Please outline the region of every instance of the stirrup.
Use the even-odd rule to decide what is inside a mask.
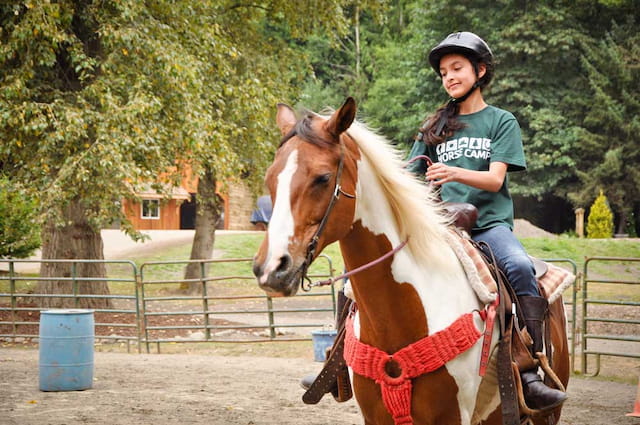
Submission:
[[[518,367],[515,362],[512,364],[518,399],[519,408],[521,416],[533,418],[538,417],[544,417],[549,415],[566,401],[566,398],[560,402],[553,405],[542,408],[535,409],[528,406],[524,397],[523,384]],[[566,394],[566,390],[564,386],[553,370],[552,370],[544,353],[536,353],[539,361],[539,366],[550,379],[556,388],[548,387],[551,389],[560,391]]]

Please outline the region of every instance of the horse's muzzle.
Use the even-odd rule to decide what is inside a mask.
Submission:
[[[284,296],[286,297],[296,295],[302,274],[302,268],[294,266],[290,255],[285,255],[280,258],[276,267],[269,270],[265,270],[265,263],[261,263],[256,259],[254,259],[253,268],[253,272],[258,281],[258,285],[270,296]]]

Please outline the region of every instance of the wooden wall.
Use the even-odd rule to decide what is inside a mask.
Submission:
[[[131,221],[136,230],[180,230],[180,200],[172,199],[168,201],[160,200],[160,213],[158,219],[142,218],[141,210],[142,206],[141,203],[136,203],[126,200],[123,203],[123,207],[127,216]]]

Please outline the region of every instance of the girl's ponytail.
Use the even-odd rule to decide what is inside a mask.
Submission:
[[[428,145],[434,146],[443,142],[456,131],[466,127],[466,124],[462,123],[457,118],[459,111],[459,102],[452,98],[449,102],[439,108],[433,115],[426,119],[420,129],[419,138]]]

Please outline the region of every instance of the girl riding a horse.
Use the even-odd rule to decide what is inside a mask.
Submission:
[[[475,240],[485,242],[492,250],[500,269],[504,271],[516,294],[526,323],[526,327],[533,340],[532,354],[543,351],[543,319],[548,307],[547,300],[539,295],[533,263],[513,233],[513,203],[509,192],[507,172],[524,170],[526,165],[518,122],[511,113],[487,104],[483,97],[483,90],[490,83],[494,73],[493,54],[485,41],[472,32],[459,32],[451,34],[430,51],[429,62],[442,81],[443,87],[451,99],[424,123],[409,156],[428,155],[434,162],[430,167],[423,161],[415,161],[409,166],[414,173],[425,174],[427,180],[440,187],[442,201],[470,203],[478,209],[478,218],[470,236]],[[546,387],[535,369],[521,371],[524,395],[528,405],[537,409],[551,409],[563,403],[567,393]]]

